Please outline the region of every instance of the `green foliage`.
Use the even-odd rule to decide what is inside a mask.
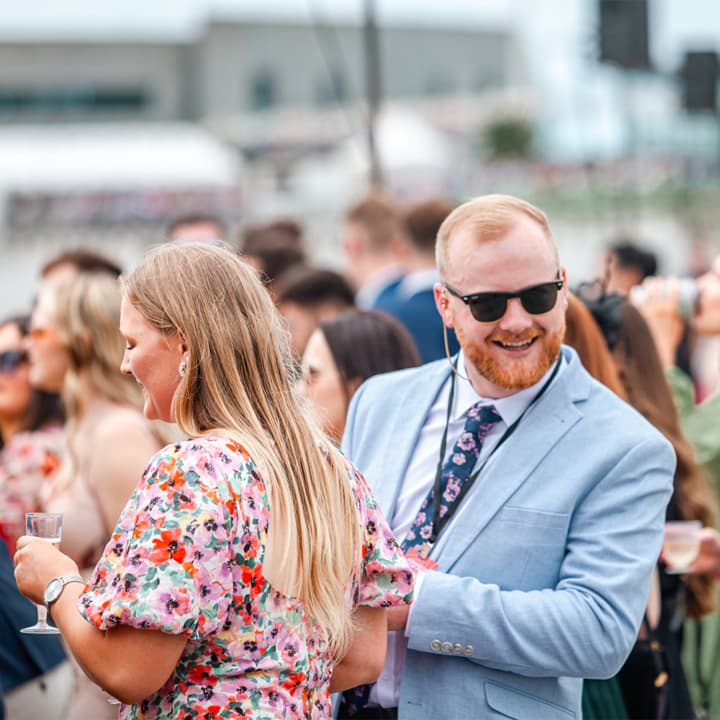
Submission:
[[[520,117],[503,117],[495,120],[488,124],[483,133],[483,145],[492,160],[509,159],[526,159],[531,157],[533,153],[533,147],[534,127],[528,119]]]

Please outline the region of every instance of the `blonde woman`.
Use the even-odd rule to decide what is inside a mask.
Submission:
[[[123,508],[136,486],[148,459],[163,444],[141,412],[141,393],[133,379],[118,370],[124,351],[124,340],[118,329],[121,299],[120,281],[105,273],[85,273],[67,283],[43,291],[32,316],[29,347],[31,383],[46,390],[61,391],[66,410],[66,461],[62,469],[43,488],[42,502],[44,511],[64,513],[62,549],[76,564],[82,577],[89,578]],[[68,720],[103,719],[117,716],[115,709],[108,705],[107,698],[76,666],[76,684]]]
[[[49,607],[68,644],[87,673],[123,702],[122,718],[270,717],[325,718],[330,716],[329,693],[376,679],[384,660],[385,607],[409,602],[412,575],[362,477],[307,418],[295,398],[288,340],[267,292],[247,265],[226,249],[192,244],[160,247],[127,279],[120,326],[127,343],[122,368],[143,386],[146,417],[174,421],[190,437],[155,454],[122,516],[87,588],[69,583]],[[75,563],[48,544],[22,537],[16,557],[16,575],[22,591],[38,601],[52,578],[75,573]]]

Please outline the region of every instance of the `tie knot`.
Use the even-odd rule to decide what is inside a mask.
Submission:
[[[495,424],[502,419],[493,405],[484,405],[480,403],[476,403],[467,412],[465,424],[465,431],[484,437]]]

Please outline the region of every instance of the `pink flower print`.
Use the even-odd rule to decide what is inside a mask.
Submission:
[[[460,485],[458,481],[453,477],[448,479],[447,485],[443,493],[443,500],[449,504],[453,502],[457,497],[460,491]]]
[[[452,461],[455,465],[460,466],[464,465],[466,461],[466,455],[463,453],[454,453],[452,457]]]
[[[428,524],[423,527],[419,530],[420,537],[425,540],[427,540],[430,538],[432,531],[432,525]]]
[[[413,529],[410,529],[407,533],[406,535],[405,542],[410,544],[417,538]]]
[[[468,410],[467,415],[468,418],[477,419],[480,413],[480,408],[478,405],[474,405]]]
[[[476,446],[475,439],[472,433],[468,432],[463,432],[456,444],[458,448],[464,451],[468,451],[473,450]]]
[[[425,512],[422,511],[418,512],[418,513],[414,522],[414,526],[421,526],[426,523],[426,519],[427,517]]]

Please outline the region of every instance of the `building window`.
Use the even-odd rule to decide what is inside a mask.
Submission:
[[[269,68],[264,68],[257,71],[252,79],[250,103],[251,109],[256,110],[266,110],[271,108],[277,104],[278,98],[277,84],[274,75]]]
[[[28,117],[68,115],[70,116],[106,113],[115,113],[140,112],[148,106],[148,95],[142,88],[75,88],[71,87],[47,88],[0,88],[0,117],[10,117],[15,116]]]

